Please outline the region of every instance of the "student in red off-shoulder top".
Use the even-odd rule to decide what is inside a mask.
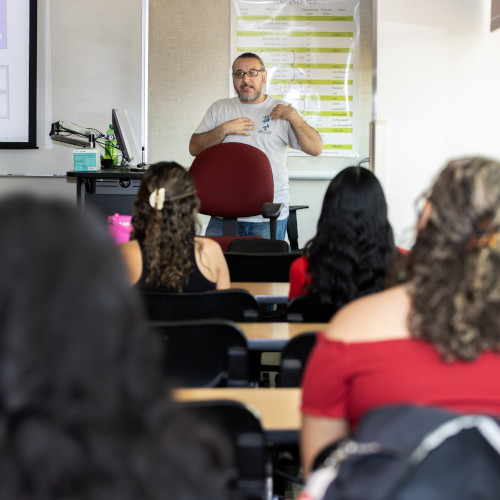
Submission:
[[[437,178],[419,221],[416,242],[409,256],[406,283],[351,302],[335,315],[324,333],[320,335],[306,368],[303,381],[301,448],[303,468],[307,475],[316,456],[325,446],[348,435],[369,410],[383,405],[407,403],[438,405],[461,412],[479,412],[500,415],[500,294],[500,163],[482,158],[466,158],[450,162]]]

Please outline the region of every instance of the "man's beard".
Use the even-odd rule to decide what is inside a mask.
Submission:
[[[256,89],[255,87],[251,87],[255,90],[255,94],[253,95],[243,96],[235,86],[235,90],[240,100],[240,101],[247,102],[252,102],[259,98],[262,94],[262,88],[260,89]]]

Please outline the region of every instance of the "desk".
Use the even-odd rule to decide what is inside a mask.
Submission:
[[[247,343],[250,350],[265,351],[281,351],[284,346],[289,339],[304,332],[311,332],[324,331],[329,323],[290,323],[268,322],[266,323],[238,323],[238,325],[243,331],[247,340]]]
[[[133,205],[144,172],[133,172],[126,168],[112,168],[91,172],[67,171],[67,178],[77,178],[77,206],[83,210],[87,205],[91,206],[101,214],[106,217],[115,213],[126,215],[132,214]]]
[[[298,439],[298,433],[301,423],[300,405],[301,401],[301,389],[297,388],[198,388],[192,389],[175,389],[173,396],[177,401],[192,401],[229,399],[242,402],[253,408],[259,415],[268,440],[275,443],[296,443]]]
[[[259,303],[268,304],[287,304],[290,284],[286,282],[232,282],[229,288],[236,289],[245,289],[254,295]]]

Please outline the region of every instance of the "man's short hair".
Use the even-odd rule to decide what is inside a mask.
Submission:
[[[265,65],[261,57],[254,53],[248,52],[247,52],[240,54],[234,61],[232,66],[233,72],[234,70],[234,64],[237,60],[242,59],[246,59],[253,58],[257,59],[262,66],[262,69],[265,69]]]

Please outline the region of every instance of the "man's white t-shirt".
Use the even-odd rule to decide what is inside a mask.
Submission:
[[[271,112],[277,104],[289,105],[285,102],[267,96],[265,101],[257,104],[241,103],[238,97],[219,100],[212,104],[207,111],[202,121],[196,130],[196,134],[207,132],[228,121],[240,118],[250,118],[255,124],[250,136],[232,134],[227,136],[223,142],[238,142],[251,145],[261,150],[268,156],[272,168],[274,184],[274,203],[285,203],[279,218],[283,219],[288,216],[289,194],[289,178],[286,164],[287,158],[287,146],[300,150],[300,146],[289,122],[285,120],[270,120]],[[238,220],[248,222],[262,222],[266,220],[261,216],[239,218]]]

